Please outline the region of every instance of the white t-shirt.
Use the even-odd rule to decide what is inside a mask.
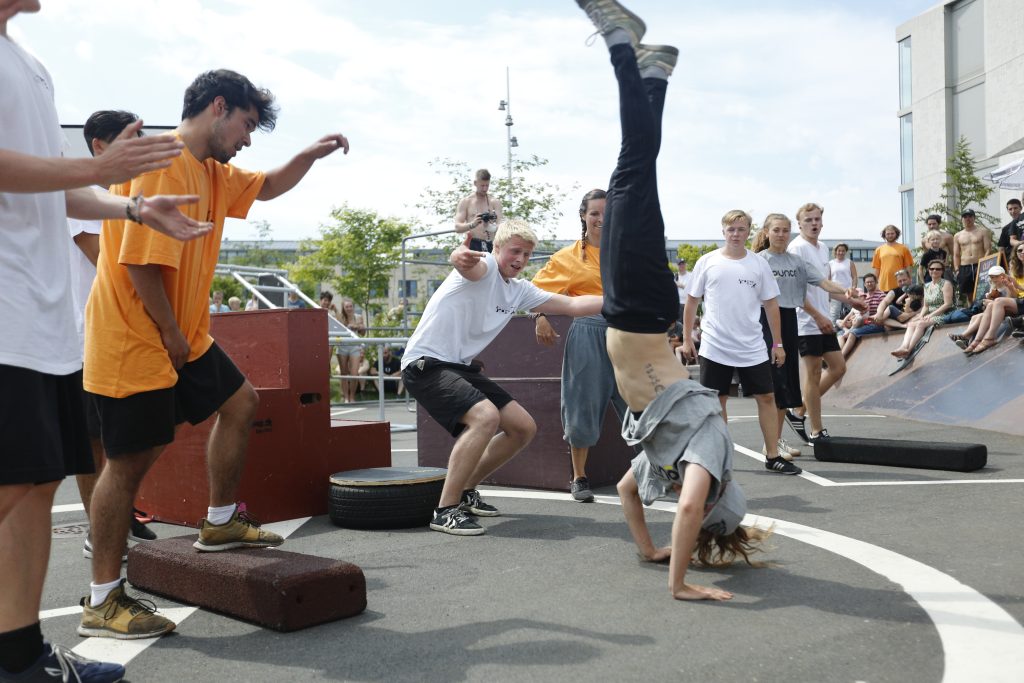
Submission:
[[[788,252],[799,256],[818,270],[822,272],[828,272],[829,250],[819,238],[817,245],[810,244],[802,235],[798,235],[790,243],[787,248]],[[828,316],[830,295],[819,286],[808,284],[807,291],[807,297],[818,312]],[[806,313],[802,307],[797,307],[798,336],[815,336],[823,333],[810,315]]]
[[[841,261],[833,259],[828,262],[828,278],[840,285],[845,289],[849,289],[853,284],[852,279],[851,262],[849,258],[845,258]]]
[[[87,221],[69,218],[67,222],[70,236],[72,240],[70,259],[70,283],[76,326],[83,351],[84,353],[84,311],[96,273],[96,267],[86,256],[84,252],[74,243],[73,238],[78,235],[83,233],[99,235],[101,231],[102,221]]]
[[[680,303],[685,304],[688,294],[689,283],[692,279],[692,272],[688,272],[681,275],[677,273],[675,278],[677,285],[677,289]]]
[[[418,325],[409,341],[402,359],[402,369],[423,356],[467,365],[490,344],[517,311],[528,311],[548,301],[552,294],[538,288],[529,281],[517,279],[506,280],[500,275],[493,255],[489,253],[483,259],[488,271],[479,281],[466,280],[456,269],[451,272],[430,299]]]
[[[770,265],[748,249],[742,259],[728,259],[721,248],[701,257],[694,266],[688,294],[704,300],[704,313],[701,324],[702,329],[700,355],[715,362],[732,367],[750,367],[767,361],[768,357],[760,322],[761,302],[779,297],[779,290]]]
[[[69,290],[71,241],[67,236],[65,200],[63,191],[43,193],[0,193],[0,322],[3,328],[0,338],[0,364],[21,367],[52,375],[65,375],[82,369],[82,350],[75,328],[75,314]],[[54,104],[53,85],[49,74],[40,63],[6,37],[0,37],[0,148],[41,157],[61,157],[63,137]]]

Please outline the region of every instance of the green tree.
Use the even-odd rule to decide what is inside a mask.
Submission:
[[[327,281],[340,293],[362,306],[369,320],[369,303],[375,293],[386,291],[391,273],[401,260],[401,240],[411,233],[411,224],[392,217],[381,217],[374,211],[342,205],[331,212],[332,223],[320,227],[320,240],[302,242],[300,250],[309,252],[299,257],[295,263],[289,266],[289,278],[305,291],[313,291],[322,282]]]
[[[687,264],[687,270],[691,271],[697,260],[703,255],[711,252],[717,249],[718,245],[713,243],[701,246],[683,243],[677,247],[677,260],[685,260]],[[677,268],[676,264],[671,264],[673,271]]]
[[[976,224],[980,227],[990,227],[998,225],[999,219],[983,210],[986,201],[995,189],[977,177],[975,161],[971,153],[970,145],[965,137],[961,136],[957,143],[953,154],[948,158],[946,170],[947,179],[942,185],[943,190],[940,196],[940,201],[920,211],[917,216],[917,221],[924,224],[928,215],[935,214],[944,216],[940,228],[954,235],[962,229],[961,214],[969,208],[976,212]]]
[[[527,159],[513,159],[511,182],[508,176],[508,166],[504,165],[505,175],[492,175],[490,192],[501,201],[505,218],[520,218],[525,220],[537,231],[539,238],[552,237],[558,222],[564,215],[558,207],[568,196],[568,192],[562,189],[559,185],[542,180],[530,180],[530,176],[548,164],[549,160],[533,155]],[[422,191],[420,200],[415,207],[426,211],[436,218],[436,227],[443,229],[452,227],[459,201],[474,191],[473,183],[474,171],[468,163],[447,158],[436,158],[428,163],[436,174],[444,179],[443,187],[429,187]],[[458,237],[450,236],[434,242],[450,248],[458,241]],[[575,185],[570,190],[579,188]]]

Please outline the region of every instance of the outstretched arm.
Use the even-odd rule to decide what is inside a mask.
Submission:
[[[552,294],[551,298],[542,304],[533,308],[533,312],[552,314],[568,315],[574,317],[593,315],[600,313],[603,303],[603,297],[595,295],[585,295],[570,297],[559,294]]]
[[[137,175],[169,166],[172,158],[180,155],[183,144],[171,135],[137,137],[142,124],[140,120],[127,126],[101,156],[88,158],[40,157],[24,154],[10,150],[0,149],[0,192],[23,193],[53,192],[95,185],[107,186],[126,181]]]
[[[201,237],[212,230],[212,223],[198,221],[182,214],[177,207],[198,202],[199,196],[178,196],[159,195],[151,197],[144,197],[138,205],[139,217],[142,223],[173,238],[186,241]],[[65,191],[67,215],[82,220],[123,219],[127,217],[126,208],[133,201],[129,198],[111,194],[105,191],[90,187],[84,187]]]
[[[349,150],[349,142],[346,137],[340,134],[330,134],[322,137],[315,143],[298,154],[284,165],[267,173],[264,183],[256,199],[265,201],[278,197],[293,188],[306,174],[310,169],[315,161],[341,149],[347,154]]]

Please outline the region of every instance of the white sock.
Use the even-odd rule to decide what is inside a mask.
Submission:
[[[120,578],[112,582],[99,584],[94,583],[90,583],[90,606],[96,607],[103,603],[107,598],[111,591],[118,587],[122,583]]]
[[[210,524],[219,526],[228,522],[234,514],[236,507],[235,503],[230,505],[218,507],[208,507],[208,512],[206,518]]]
[[[660,66],[656,65],[651,65],[644,68],[640,71],[641,78],[647,79],[648,78],[667,80],[669,76],[668,72]]]
[[[616,28],[603,36],[603,37],[608,47],[619,44],[631,44],[632,42],[629,33],[624,29],[620,28]]]

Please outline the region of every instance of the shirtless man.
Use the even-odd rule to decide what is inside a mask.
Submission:
[[[974,299],[978,262],[990,252],[992,247],[992,233],[986,228],[975,228],[975,212],[971,209],[967,209],[962,214],[963,230],[955,235],[952,252],[953,266],[959,291],[965,295],[968,303],[972,303]]]
[[[499,224],[503,219],[502,204],[488,194],[491,176],[487,169],[479,169],[475,174],[474,184],[475,192],[459,201],[455,221],[455,229],[457,233],[469,232],[473,238],[470,244],[470,250],[491,252],[493,247],[493,238]]]

